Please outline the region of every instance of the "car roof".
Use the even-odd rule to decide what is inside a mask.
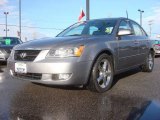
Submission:
[[[5,39],[6,38],[15,38],[20,39],[17,37],[0,37],[1,38]]]
[[[15,39],[19,41],[23,42],[20,38],[16,37],[0,37],[0,39]]]
[[[118,18],[105,18],[95,19],[89,20],[87,21],[91,21],[104,20],[123,20],[128,18],[120,17]],[[130,20],[130,19],[129,18],[129,20]]]

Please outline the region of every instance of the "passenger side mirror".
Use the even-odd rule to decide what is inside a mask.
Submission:
[[[131,35],[132,34],[131,30],[127,29],[120,29],[118,32],[118,36],[129,35]]]

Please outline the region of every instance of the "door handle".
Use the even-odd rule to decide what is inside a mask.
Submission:
[[[139,44],[141,42],[138,41],[134,41],[134,44]]]

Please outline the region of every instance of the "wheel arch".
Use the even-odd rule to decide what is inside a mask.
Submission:
[[[155,56],[155,52],[153,48],[150,48],[150,52],[151,52],[153,56]]]
[[[90,80],[91,75],[93,66],[100,55],[104,54],[104,53],[110,56],[111,56],[111,58],[113,62],[112,62],[114,70],[115,70],[115,63],[114,54],[110,51],[112,50],[104,49],[102,50],[96,54],[96,55],[93,60],[92,64],[90,68],[90,71],[88,76],[86,85],[88,85],[88,84]]]

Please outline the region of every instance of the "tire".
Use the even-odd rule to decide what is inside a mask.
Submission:
[[[153,71],[154,63],[154,54],[150,51],[146,58],[145,63],[146,64],[142,65],[142,71],[145,72],[152,72]]]
[[[113,74],[114,76],[113,71],[114,71],[113,68],[113,62],[110,56],[106,54],[101,54],[98,58],[94,64],[92,69],[90,78],[89,82],[88,89],[92,91],[101,93],[106,91],[110,89],[112,85],[113,79]]]

